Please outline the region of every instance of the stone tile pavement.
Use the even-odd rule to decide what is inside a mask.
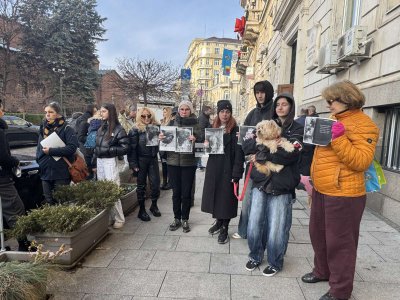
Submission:
[[[290,241],[285,260],[284,269],[272,278],[260,276],[265,264],[251,273],[245,270],[248,251],[246,240],[237,240],[231,239],[229,243],[222,245],[217,244],[217,236],[210,236],[207,231],[213,221],[210,215],[201,212],[200,207],[204,172],[197,171],[196,198],[190,217],[191,231],[185,234],[180,230],[172,232],[167,229],[173,218],[171,196],[172,191],[163,191],[158,205],[163,215],[159,218],[152,217],[151,222],[142,222],[137,217],[137,211],[128,216],[124,228],[120,230],[114,230],[85,258],[80,266],[68,271],[58,271],[52,274],[48,290],[55,295],[54,299],[148,299],[279,299],[308,300],[317,299],[329,289],[326,282],[309,285],[302,283],[300,277],[311,270],[313,253],[308,233],[309,211],[307,207],[305,194],[300,193],[294,207]],[[371,300],[400,299],[400,233],[367,209],[362,220],[355,281],[352,299],[360,300],[365,299]],[[230,235],[237,229],[238,217],[231,221]]]

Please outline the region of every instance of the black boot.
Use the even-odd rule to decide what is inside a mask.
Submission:
[[[37,250],[36,247],[31,247],[31,242],[25,238],[24,239],[18,240],[18,251],[25,252],[30,252],[28,251],[35,252]]]
[[[161,185],[161,190],[168,190],[172,189],[172,187],[169,182],[167,183],[163,183],[162,187]]]
[[[219,233],[222,225],[222,221],[223,220],[217,219],[213,226],[207,231],[212,235]]]
[[[229,241],[228,228],[226,225],[222,225],[220,229],[220,232],[218,238],[218,243],[220,244],[224,244],[228,242]]]
[[[161,215],[161,214],[157,206],[157,201],[152,201],[152,204],[150,208],[151,213],[156,217],[160,217]]]
[[[144,203],[144,201],[140,201],[139,203],[140,207],[138,214],[138,218],[141,219],[141,220],[146,222],[151,220],[151,219],[147,212],[146,211]]]

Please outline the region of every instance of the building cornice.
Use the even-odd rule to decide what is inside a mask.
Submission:
[[[291,10],[297,5],[300,4],[301,0],[287,0],[285,1],[281,1],[281,2],[278,8],[274,19],[272,23],[273,27],[275,31],[279,31],[282,29],[283,25],[287,18],[290,14]]]

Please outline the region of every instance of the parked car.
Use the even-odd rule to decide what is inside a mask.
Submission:
[[[2,117],[8,125],[9,128],[6,131],[7,138],[11,148],[30,145],[36,145],[38,141],[39,135],[39,126],[34,125],[21,118],[14,116],[6,115]]]
[[[20,161],[21,176],[19,177],[14,176],[15,186],[21,199],[23,202],[26,210],[33,209],[39,207],[42,203],[44,199],[43,195],[42,184],[40,177],[39,170],[39,166],[36,161],[36,146],[32,147],[20,146],[17,145],[11,149],[11,154],[15,157]],[[37,139],[36,142],[37,145]]]

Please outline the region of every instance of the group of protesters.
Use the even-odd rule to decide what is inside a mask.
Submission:
[[[155,112],[147,106],[137,110],[133,105],[119,114],[114,104],[102,104],[98,111],[94,105],[88,105],[85,113],[79,118],[75,129],[68,125],[58,104],[53,102],[45,106],[45,118],[40,127],[40,134],[36,157],[39,165],[45,201],[50,204],[55,204],[52,194],[56,186],[70,184],[68,165],[62,160],[56,160],[52,157],[65,157],[72,162],[78,147],[83,153],[91,173],[87,179],[110,180],[120,184],[118,158],[122,160],[137,178],[138,218],[146,222],[151,220],[145,206],[147,195],[151,201],[149,210],[154,217],[160,217],[161,213],[157,204],[161,189],[166,190],[172,188],[172,207],[174,218],[168,229],[174,231],[180,228],[186,233],[191,230],[189,220],[192,203],[192,192],[197,168],[204,168],[193,153],[159,152],[159,146],[148,146],[146,140],[146,126],[159,125],[192,128],[192,134],[186,138],[192,143],[204,143],[204,147],[208,147],[210,141],[205,140],[204,128],[224,128],[223,140],[224,154],[210,154],[206,166],[201,208],[203,212],[210,213],[215,220],[209,230],[210,235],[218,234],[218,243],[223,244],[229,242],[228,227],[231,219],[237,217],[238,201],[238,184],[241,179],[245,180],[242,206],[237,230],[231,237],[237,239],[247,239],[249,250],[249,259],[245,266],[248,271],[253,271],[261,265],[267,249],[267,265],[261,274],[271,277],[283,269],[292,221],[292,208],[301,176],[309,176],[312,189],[310,200],[311,210],[309,230],[314,251],[314,269],[301,278],[306,284],[329,280],[330,290],[319,299],[350,299],[353,286],[360,222],[366,202],[364,172],[372,162],[379,133],[378,128],[368,116],[361,111],[366,99],[361,91],[350,81],[337,82],[321,91],[334,121],[332,128],[332,140],[328,146],[314,146],[303,143],[304,122],[295,119],[296,106],[294,96],[286,92],[275,96],[273,85],[268,81],[259,81],[253,87],[256,106],[246,117],[242,125],[256,127],[251,137],[238,144],[239,126],[233,115],[232,103],[228,100],[218,100],[215,118],[210,122],[211,107],[205,107],[198,118],[190,101],[182,100],[175,109],[164,108],[161,123],[156,119]],[[11,154],[5,140],[0,145],[0,188],[3,205],[8,213],[11,201],[20,204],[18,193],[12,188],[11,169],[19,163]],[[274,136],[278,148],[273,150],[261,142],[260,123],[271,119],[282,134]],[[113,228],[123,228],[125,219],[119,199],[112,209]],[[40,142],[54,132],[57,133],[66,146],[59,148],[43,147]],[[256,166],[269,164],[280,165],[280,170],[264,173]],[[10,216],[24,214],[23,205],[14,205]],[[316,116],[315,107],[309,107],[301,115]],[[0,124],[0,140],[4,136],[5,125]],[[291,152],[282,145],[287,141],[292,145]],[[162,164],[162,184],[159,172],[159,157]],[[146,194],[147,178],[150,184],[150,192]],[[161,132],[158,137],[162,141],[167,137]],[[13,217],[6,220],[12,225]]]

